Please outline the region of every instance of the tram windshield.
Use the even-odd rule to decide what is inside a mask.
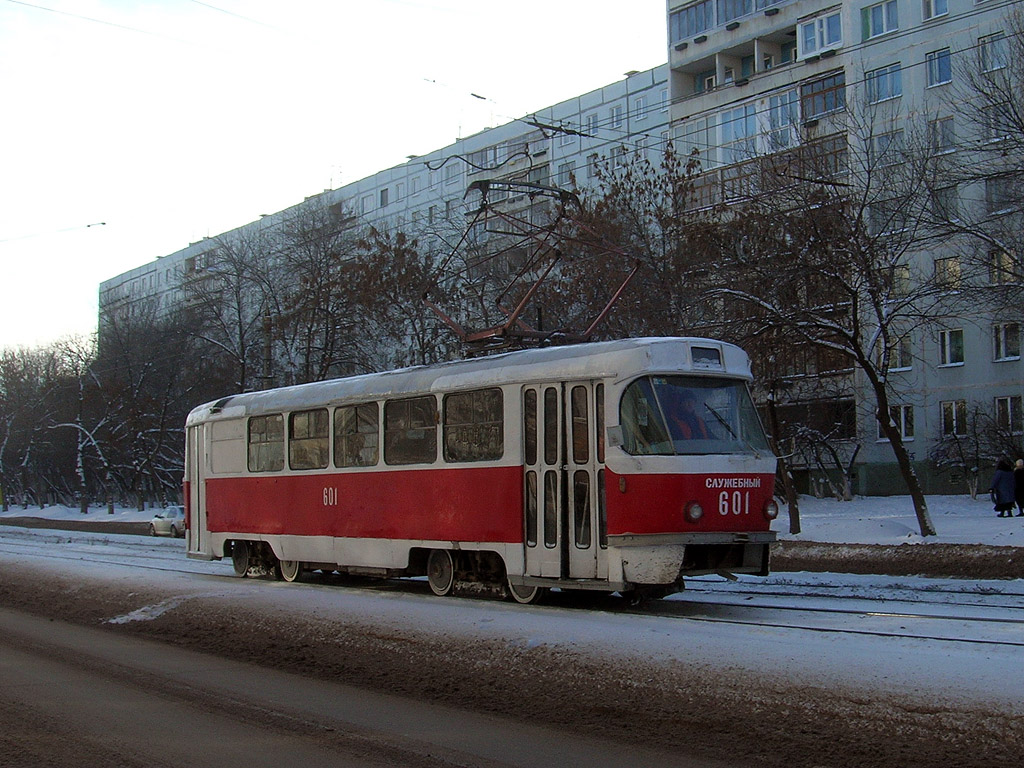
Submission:
[[[744,381],[689,376],[647,376],[632,382],[625,391],[620,402],[620,422],[622,429],[624,450],[633,455],[683,455],[733,453],[758,453],[770,449]]]

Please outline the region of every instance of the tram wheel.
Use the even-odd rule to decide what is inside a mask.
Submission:
[[[294,582],[300,580],[303,570],[301,561],[282,560],[279,563],[279,568],[282,579],[287,582]]]
[[[453,560],[450,552],[446,550],[432,550],[427,560],[427,576],[430,587],[434,594],[440,596],[445,596],[451,593],[455,581]]]
[[[237,576],[245,577],[251,563],[251,552],[247,542],[243,540],[237,540],[232,543],[231,553],[233,568]]]
[[[509,581],[507,585],[509,596],[516,602],[522,604],[532,604],[538,602],[544,593],[544,588],[537,586],[527,586],[514,584]]]

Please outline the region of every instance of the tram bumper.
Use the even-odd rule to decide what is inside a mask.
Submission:
[[[619,554],[623,580],[629,583],[641,585],[673,584],[683,577],[715,573],[729,574],[742,573],[766,576],[769,571],[770,544],[776,540],[775,532],[747,533],[655,534],[608,536],[608,545]]]

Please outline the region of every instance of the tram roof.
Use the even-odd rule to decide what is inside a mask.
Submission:
[[[187,423],[192,424],[212,418],[279,412],[370,399],[520,383],[606,378],[621,379],[645,373],[689,373],[751,379],[749,360],[738,346],[717,340],[697,337],[656,337],[628,339],[514,351],[485,357],[393,370],[234,395],[199,406],[190,413]],[[693,355],[696,350],[718,349],[720,364],[716,365],[704,355]]]

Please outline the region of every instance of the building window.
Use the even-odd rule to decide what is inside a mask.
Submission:
[[[753,9],[753,4],[752,0],[717,0],[717,20],[719,24],[724,24],[734,19],[750,14]]]
[[[373,208],[373,195],[365,195],[361,197],[360,206],[360,213],[365,214],[369,213]]]
[[[1024,429],[1024,410],[1021,396],[1007,396],[994,398],[996,425],[998,429],[1014,434],[1020,434]]]
[[[845,108],[845,72],[838,72],[800,86],[800,92],[802,113],[805,120],[816,119],[822,116]]]
[[[959,290],[961,283],[961,270],[960,261],[958,257],[935,258],[934,265],[935,284],[938,288],[946,290]]]
[[[410,196],[414,196],[418,194],[420,190],[420,177],[415,176],[410,179]]]
[[[599,174],[599,155],[595,153],[588,156],[587,171],[587,175],[589,179],[597,178]]]
[[[956,221],[959,217],[959,194],[956,185],[932,190],[929,194],[930,207],[933,217],[941,221]]]
[[[798,45],[798,57],[803,58],[815,54],[819,54],[823,51],[838,48],[842,43],[841,13],[837,11],[827,15],[823,15],[799,24]]]
[[[751,104],[723,112],[720,118],[720,127],[721,161],[725,164],[731,164],[752,158],[756,153],[756,147],[757,123],[755,106]]]
[[[908,335],[894,340],[890,343],[889,350],[889,358],[887,371],[906,371],[912,369],[912,338]],[[881,367],[881,360],[878,365]]]
[[[1011,254],[1001,249],[993,249],[989,255],[990,284],[1001,285],[1014,284],[1020,282],[1020,278],[1016,264]]]
[[[645,120],[647,117],[647,101],[645,96],[639,96],[634,101],[634,115],[636,120]]]
[[[926,54],[927,80],[928,87],[931,87],[948,83],[952,81],[951,60],[950,48],[945,48],[940,50],[932,52]]]
[[[998,141],[1006,139],[1012,133],[1013,115],[1010,104],[1006,102],[984,105],[981,108],[982,138],[986,141]]]
[[[379,191],[379,207],[382,208],[386,207],[389,203],[389,189],[385,187]]]
[[[610,108],[610,127],[613,129],[621,129],[623,125],[624,111],[622,105],[617,105]]]
[[[561,187],[567,187],[572,183],[575,170],[575,162],[567,162],[559,165],[558,176],[558,185]]]
[[[1011,176],[998,176],[985,179],[985,191],[986,211],[990,214],[1006,213],[1013,209],[1016,203]]]
[[[716,72],[713,68],[699,73],[695,75],[694,86],[694,92],[698,94],[714,90],[717,84]]]
[[[953,401],[944,401],[940,403],[941,413],[941,427],[943,437],[962,436],[967,434],[967,407],[966,400],[957,400]]]
[[[898,19],[897,0],[887,0],[887,1],[870,6],[862,10],[862,28],[864,40],[895,31],[899,28]]]
[[[792,90],[769,97],[769,150],[774,151],[796,145],[798,139],[797,128],[799,120],[799,96],[796,90]]]
[[[895,297],[904,297],[909,295],[911,286],[909,265],[903,264],[899,264],[892,267],[891,276],[891,294]]]
[[[940,366],[951,366],[962,365],[964,362],[964,342],[962,329],[950,329],[940,331],[939,339],[940,349]]]
[[[594,137],[596,136],[598,129],[598,114],[593,113],[586,116],[586,132],[589,136]]]
[[[895,425],[897,430],[904,441],[914,440],[914,415],[913,406],[907,405],[889,406],[889,414],[891,422]],[[878,424],[878,437],[883,440],[887,438],[882,428],[882,424]]]
[[[923,8],[923,18],[926,22],[931,19],[946,15],[948,12],[948,4],[947,0],[922,0]]]
[[[675,43],[695,36],[711,28],[714,24],[714,9],[712,0],[704,0],[704,1],[672,13],[669,18],[669,30],[671,43]]]
[[[1001,323],[993,325],[994,361],[1020,360],[1020,325],[1016,323]]]
[[[868,101],[873,104],[902,96],[901,71],[901,65],[897,63],[867,72],[865,76]]]
[[[873,136],[869,144],[869,160],[872,166],[889,166],[897,164],[903,156],[904,142],[904,134],[902,130],[896,130]]]
[[[448,184],[458,181],[460,175],[461,169],[457,162],[449,162],[445,167],[445,183]]]
[[[979,38],[978,48],[980,64],[982,72],[989,72],[1004,68],[1007,62],[1006,49],[1006,42],[1004,33],[1000,32]]]
[[[954,123],[952,117],[942,117],[929,121],[928,127],[929,141],[932,152],[937,154],[952,151],[955,147]]]
[[[668,89],[662,89],[660,92],[660,110],[664,112],[668,111],[669,106],[669,102]]]

